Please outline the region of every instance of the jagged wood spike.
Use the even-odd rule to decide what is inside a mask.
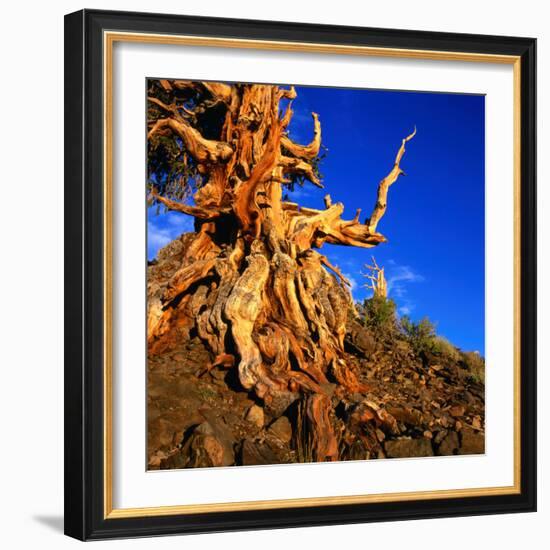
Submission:
[[[312,115],[314,122],[314,139],[307,145],[300,145],[295,143],[287,136],[283,136],[281,140],[282,146],[295,157],[311,160],[318,156],[321,145],[321,126],[318,114],[313,112]]]
[[[366,283],[363,286],[373,291],[373,295],[386,298],[388,293],[387,282],[385,276],[384,268],[380,268],[375,260],[374,256],[371,256],[373,265],[365,264],[365,267],[371,272],[362,275],[370,281]]]
[[[379,184],[377,192],[377,198],[375,206],[368,222],[368,228],[371,233],[374,233],[380,220],[385,214],[387,207],[387,196],[389,188],[392,184],[396,182],[400,175],[405,174],[400,167],[400,163],[405,151],[405,144],[415,136],[417,131],[415,125],[413,132],[403,139],[395,159],[394,165],[389,173]]]

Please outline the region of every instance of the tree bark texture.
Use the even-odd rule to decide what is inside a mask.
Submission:
[[[195,233],[188,236],[178,266],[162,281],[148,284],[148,353],[160,353],[192,334],[198,335],[211,352],[212,362],[206,368],[235,368],[243,389],[254,393],[267,409],[278,410],[295,401],[303,403],[314,461],[337,460],[339,441],[331,398],[333,392],[353,393],[366,390],[353,368],[342,360],[347,316],[353,304],[347,280],[319,251],[324,243],[369,248],[386,241],[376,228],[386,211],[388,189],[403,172],[399,166],[407,144],[417,130],[403,140],[390,173],[379,183],[375,206],[370,217],[361,223],[359,209],[351,219],[343,219],[344,205],[325,197],[325,209],[317,210],[283,200],[284,187],[305,181],[323,187],[316,166],[321,147],[321,119],[312,112],[313,139],[308,145],[295,144],[287,135],[297,91],[272,85],[207,83],[163,79],[149,95],[148,147],[152,147],[164,137],[174,137],[197,173],[192,201],[179,201],[151,185],[149,200],[195,220]]]

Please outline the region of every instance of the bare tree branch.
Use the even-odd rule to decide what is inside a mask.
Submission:
[[[338,267],[330,263],[326,257],[325,256],[321,256],[321,263],[336,274],[339,278],[341,282],[350,287],[351,287],[351,283],[348,278],[346,278]]]
[[[380,268],[376,262],[376,261],[373,255],[372,258],[373,265],[365,264],[365,267],[371,272],[366,274],[362,275],[371,281],[366,283],[363,286],[366,288],[373,290],[373,295],[378,296],[385,298],[387,297],[387,282],[385,277],[384,268]]]
[[[176,118],[170,118],[158,119],[153,125],[148,134],[148,140],[160,130],[167,127],[181,137],[189,154],[197,160],[197,162],[205,164],[213,164],[228,161],[233,154],[233,150],[231,146],[225,142],[205,139],[199,131],[194,128],[182,117],[177,114]],[[164,106],[169,110],[170,106]],[[158,100],[154,102],[159,104]]]
[[[287,136],[283,136],[281,140],[281,145],[295,157],[311,160],[319,154],[321,143],[321,125],[317,113],[311,113],[314,121],[314,139],[307,145],[300,145],[293,142]]]
[[[387,196],[389,188],[398,178],[400,175],[404,174],[400,167],[400,162],[405,152],[405,144],[416,135],[416,126],[412,133],[402,140],[402,144],[397,154],[393,168],[389,173],[379,184],[377,194],[377,200],[370,218],[367,223],[371,233],[374,233],[380,220],[386,212],[387,204]]]
[[[318,177],[315,174],[312,166],[304,160],[285,156],[281,156],[279,162],[280,166],[283,168],[283,172],[287,174],[294,174],[306,177],[313,184],[320,188],[324,188]]]
[[[286,98],[287,99],[292,100],[296,98],[297,94],[294,86],[290,86],[290,88],[289,89],[279,88],[278,91],[278,99]]]
[[[341,220],[344,207],[342,203],[332,203],[324,210],[318,210],[310,208],[300,207],[294,203],[284,202],[282,206],[289,219],[289,237],[297,246],[300,251],[312,246],[318,248],[325,242],[332,244],[365,248],[369,248],[379,245],[387,240],[380,233],[371,233],[368,226],[360,223],[357,216],[352,220]]]
[[[211,220],[217,218],[223,214],[231,211],[228,209],[221,209],[219,206],[211,209],[197,206],[191,206],[169,199],[158,194],[154,187],[150,195],[160,202],[170,210],[182,213],[204,220]]]

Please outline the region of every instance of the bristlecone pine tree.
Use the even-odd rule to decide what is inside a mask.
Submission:
[[[334,383],[340,393],[365,391],[357,375],[342,359],[347,318],[352,302],[346,278],[318,251],[324,243],[369,248],[386,241],[376,228],[386,211],[388,189],[403,172],[399,165],[413,133],[403,139],[391,171],[378,185],[375,205],[369,218],[360,220],[360,208],[352,219],[342,219],[344,205],[325,196],[325,210],[316,210],[283,200],[283,189],[307,183],[323,188],[318,168],[321,152],[321,123],[318,115],[312,112],[313,138],[308,145],[295,144],[288,136],[296,90],[273,85],[233,84],[176,80],[151,80],[148,84],[148,126],[149,202],[194,218],[196,232],[188,242],[181,265],[165,287],[148,288],[148,327],[149,353],[160,353],[194,330],[210,350],[213,362],[208,367],[236,368],[243,389],[254,392],[267,408],[283,409],[291,403],[301,399],[314,461],[338,460],[338,437],[334,428],[332,404],[327,387]]]
[[[369,281],[362,286],[373,291],[373,295],[384,299],[387,298],[388,288],[384,268],[379,267],[373,255],[372,258],[372,265],[365,264],[365,267],[370,271],[364,275]]]

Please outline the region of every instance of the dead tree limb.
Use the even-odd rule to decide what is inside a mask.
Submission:
[[[297,98],[296,89],[260,84],[233,84],[164,79],[148,82],[148,130],[150,169],[157,172],[149,180],[151,202],[195,218],[195,232],[170,245],[173,262],[162,268],[152,265],[159,279],[148,284],[148,330],[149,354],[155,354],[179,346],[182,338],[199,337],[211,356],[202,372],[216,366],[235,369],[241,388],[254,393],[274,417],[282,415],[292,401],[299,400],[314,460],[336,460],[339,455],[339,431],[333,405],[344,396],[368,391],[354,365],[345,363],[344,341],[352,299],[349,279],[318,250],[328,244],[366,248],[377,246],[387,239],[375,230],[386,210],[388,189],[403,172],[400,167],[406,143],[414,137],[416,130],[403,140],[391,172],[379,183],[376,204],[369,220],[361,224],[361,205],[354,205],[352,218],[344,219],[344,204],[325,196],[322,210],[283,200],[283,189],[297,185],[323,186],[318,168],[321,145],[321,121],[313,112],[313,139],[306,146],[295,143],[286,135],[293,116],[292,104]],[[374,272],[367,277],[376,293],[387,293],[383,270],[373,261]],[[192,193],[184,194],[186,184]]]
[[[394,166],[386,177],[379,183],[376,203],[370,218],[367,223],[369,231],[372,233],[376,232],[377,225],[385,213],[387,206],[387,198],[389,187],[396,182],[399,176],[404,174],[403,170],[400,167],[400,162],[405,152],[405,144],[409,141],[416,135],[416,126],[413,132],[403,139],[395,159]]]

